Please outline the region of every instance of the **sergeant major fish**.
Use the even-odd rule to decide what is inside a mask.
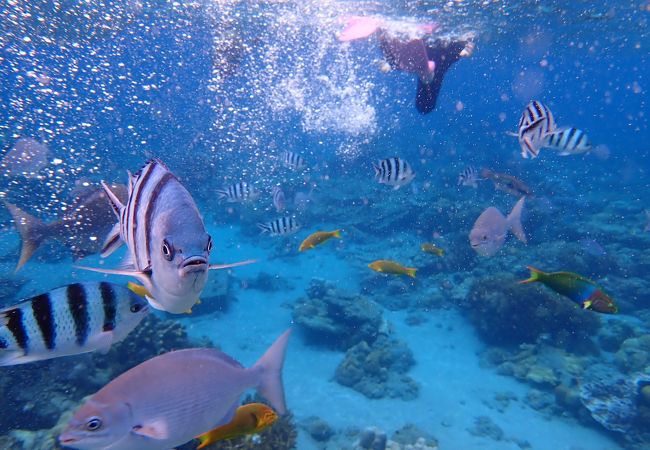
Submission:
[[[272,197],[273,205],[278,213],[282,213],[286,208],[286,200],[284,192],[280,186],[274,186],[272,190]]]
[[[71,284],[31,298],[14,306],[0,310],[0,366],[14,365],[95,351],[108,351],[111,345],[122,340],[136,327],[149,311],[146,300],[137,296],[125,287],[105,282],[88,282]]]
[[[197,302],[206,282],[208,270],[236,266],[253,262],[247,261],[226,265],[209,265],[208,260],[213,244],[212,238],[207,233],[202,219],[191,195],[161,161],[153,159],[134,175],[129,174],[128,199],[124,205],[105,183],[101,183],[119,220],[106,239],[102,253],[103,257],[108,256],[125,242],[128,248],[128,255],[121,269],[81,268],[102,273],[132,276],[139,280],[148,292],[147,299],[154,308],[172,313],[187,312]]]
[[[287,168],[296,171],[302,170],[307,167],[305,162],[304,157],[297,153],[290,151],[283,151],[280,156],[280,160],[283,166]]]
[[[407,161],[397,157],[386,158],[373,164],[376,179],[381,184],[385,184],[397,189],[410,183],[414,179],[415,174]]]
[[[589,152],[594,149],[585,132],[579,129],[573,127],[560,129],[548,134],[546,141],[545,146],[549,148],[558,151],[559,156],[564,156],[575,155]]]
[[[459,174],[457,184],[459,186],[469,186],[473,188],[477,188],[479,179],[479,172],[472,166],[468,166]]]
[[[150,359],[121,374],[85,401],[76,412],[59,438],[59,442],[65,447],[87,450],[168,450],[175,448],[220,425],[231,422],[239,405],[241,395],[249,388],[257,389],[281,415],[286,412],[281,373],[290,330],[280,336],[252,367],[245,368],[232,358],[217,349],[207,348],[188,349],[169,352]]]
[[[239,202],[239,203],[255,201],[259,196],[260,192],[248,183],[243,181],[216,191],[220,199],[224,199],[230,203],[234,203]]]
[[[296,232],[300,229],[300,225],[297,222],[293,217],[282,217],[266,223],[258,223],[257,225],[260,229],[262,234],[268,234],[272,236],[283,236],[292,234]]]
[[[544,147],[548,134],[556,130],[556,124],[553,115],[548,107],[536,100],[529,103],[522,114],[518,126],[517,135],[523,158],[536,158],[541,148]]]

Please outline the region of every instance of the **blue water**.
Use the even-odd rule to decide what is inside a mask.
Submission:
[[[107,180],[126,183],[126,170],[137,171],[150,157],[160,158],[191,192],[215,242],[210,262],[220,264],[256,258],[256,264],[210,275],[202,304],[189,316],[157,315],[185,326],[193,345],[206,345],[203,336],[248,367],[295,318],[291,313],[317,279],[331,284],[334,296],[375,301],[382,315],[382,332],[407,344],[415,363],[403,373],[419,387],[415,398],[373,398],[336,381],[335,373],[349,349],[337,347],[337,336],[316,343],[302,323],[295,324],[284,373],[288,405],[298,429],[298,448],[354,448],[363,429],[375,427],[389,436],[409,423],[438,441],[439,449],[641,449],[650,447],[650,394],[642,388],[650,379],[649,218],[650,129],[648,115],[650,4],[646,1],[550,1],[350,2],[316,1],[259,3],[240,1],[164,2],[126,0],[111,2],[5,2],[0,8],[0,145],[4,159],[0,196],[46,222],[60,218],[75,186]],[[335,39],[350,14],[440,23],[439,34],[451,38],[472,33],[476,48],[471,57],[459,60],[446,74],[436,109],[425,116],[415,110],[415,74],[379,71],[383,56],[375,36],[344,44]],[[0,305],[7,306],[62,285],[105,277],[73,266],[101,264],[99,254],[75,262],[65,246],[49,238],[20,271],[14,272],[21,241],[9,212],[0,212]],[[48,430],[102,383],[76,379],[54,396],[41,390],[50,373],[64,387],[67,367],[84,367],[103,355],[84,355],[0,370],[0,392],[10,392],[16,378],[34,377],[30,404],[3,401],[2,410],[16,410],[15,420],[0,422],[0,437],[14,429]],[[490,181],[480,181],[477,189],[457,185],[458,174],[469,165],[515,176],[534,190],[523,211],[526,245],[510,235],[497,255],[482,258],[471,249],[467,236],[481,212],[493,205],[506,215],[518,199],[494,188]],[[535,98],[550,107],[559,125],[578,127],[603,151],[565,157],[545,148],[536,159],[523,159],[514,133],[525,105]],[[517,292],[515,281],[527,277],[526,264],[545,270],[576,272],[598,282],[616,300],[621,312],[611,317],[573,307],[570,300],[545,289]],[[278,238],[259,234],[256,224],[278,218],[269,192],[280,184],[301,227],[297,234]],[[372,161],[394,156],[408,160],[417,176],[412,183],[396,191],[373,180]],[[6,156],[26,136],[48,147],[47,160],[27,176],[7,171]],[[215,190],[245,180],[263,192],[255,203],[243,204],[220,202]],[[419,270],[416,279],[374,273],[366,266],[376,259],[392,259]],[[301,254],[297,247],[312,231],[340,229],[343,237]],[[624,409],[622,427],[612,426],[613,416],[594,409],[595,393],[587,387],[603,382],[599,397],[610,411]],[[279,164],[279,154],[288,150],[305,156],[307,170],[293,172]],[[327,441],[317,442],[308,423],[312,415],[326,421],[334,433]],[[420,252],[425,241],[446,249],[443,258]],[[106,268],[119,266],[124,250],[104,262]],[[296,193],[309,198],[304,209],[291,204]],[[226,290],[226,308],[209,304]],[[517,328],[534,327],[533,338],[521,338]],[[24,441],[21,448],[52,448],[52,440],[42,446]],[[624,395],[613,391],[617,379],[626,386]],[[488,292],[474,304],[475,292]]]

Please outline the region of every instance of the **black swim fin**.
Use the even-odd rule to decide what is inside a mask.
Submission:
[[[416,109],[422,114],[427,114],[434,110],[441,85],[442,77],[436,77],[429,83],[423,83],[418,77],[418,81],[416,97]]]

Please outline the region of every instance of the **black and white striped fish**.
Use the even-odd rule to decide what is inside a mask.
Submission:
[[[521,149],[523,158],[535,158],[538,156],[540,149],[544,147],[548,134],[556,131],[556,124],[552,113],[548,107],[535,99],[528,104],[521,117],[518,126],[517,136]]]
[[[298,231],[300,227],[296,220],[292,217],[283,217],[266,223],[257,223],[258,227],[262,230],[262,234],[263,232],[272,236],[284,236],[292,234]]]
[[[376,179],[381,184],[385,184],[397,189],[411,182],[415,176],[415,174],[407,161],[397,157],[386,158],[373,164]]]
[[[280,154],[280,159],[283,166],[292,170],[303,170],[306,166],[304,158],[300,154],[290,151],[285,151]]]
[[[105,282],[88,282],[71,284],[28,299],[15,306],[0,310],[0,366],[14,365],[64,356],[91,352],[96,350],[107,351],[111,345],[122,340],[136,327],[149,311],[147,301],[131,292],[127,287]]]
[[[475,188],[477,188],[477,183],[479,179],[479,172],[472,166],[468,166],[460,173],[458,178],[457,185],[468,186]]]
[[[576,128],[564,128],[548,134],[545,144],[545,147],[558,151],[561,156],[575,155],[585,153],[591,151],[593,147],[585,132]]]
[[[272,190],[273,205],[278,213],[282,213],[286,207],[286,200],[285,195],[283,191],[280,186],[274,186]]]
[[[220,199],[224,199],[230,203],[237,203],[250,202],[254,201],[259,197],[260,193],[255,187],[246,182],[242,181],[231,185],[223,189],[216,189]]]
[[[128,255],[121,269],[82,268],[102,273],[132,276],[140,281],[148,293],[146,298],[154,308],[173,313],[187,312],[197,302],[206,282],[208,270],[229,267],[248,263],[251,261],[219,266],[207,264],[213,244],[191,195],[161,161],[153,159],[134,175],[129,174],[128,199],[124,205],[105,183],[101,183],[119,220],[105,241],[102,256],[108,256],[123,243],[127,243]]]

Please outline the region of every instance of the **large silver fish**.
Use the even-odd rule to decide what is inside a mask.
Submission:
[[[126,287],[105,282],[88,282],[71,284],[31,298],[19,304],[0,311],[0,366],[14,365],[95,351],[107,351],[113,343],[121,341],[136,327],[149,311],[147,303],[143,298],[137,296]]]
[[[253,366],[247,369],[227,355],[215,349],[201,348],[174,351],[152,358],[120,375],[88,399],[76,412],[59,438],[59,442],[66,447],[85,450],[168,450],[185,443],[217,426],[230,422],[240,402],[240,397],[246,389],[254,388],[270,401],[273,407],[281,414],[286,411],[281,373],[290,330],[282,334]]]
[[[134,175],[129,174],[128,199],[124,205],[106,184],[102,185],[119,220],[112,229],[105,242],[102,256],[108,256],[125,242],[128,248],[128,255],[121,269],[82,268],[108,274],[133,276],[143,284],[147,292],[147,299],[154,308],[172,313],[185,313],[197,302],[206,282],[208,269],[216,269],[246,264],[251,261],[226,265],[208,265],[208,260],[213,244],[193,199],[186,189],[161,161],[153,159]]]

